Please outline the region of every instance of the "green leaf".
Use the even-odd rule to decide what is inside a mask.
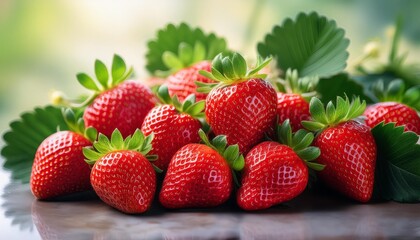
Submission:
[[[225,135],[219,135],[212,139],[212,144],[219,153],[223,153],[227,145],[227,140]]]
[[[349,44],[349,40],[344,37],[345,33],[343,29],[337,27],[335,21],[329,19],[314,12],[309,14],[304,13],[300,13],[295,20],[290,19],[286,19],[281,26],[275,26],[270,34],[266,35],[264,41],[258,44],[258,53],[264,57],[272,55],[276,58],[278,67],[284,71],[290,68],[297,69],[302,77],[305,76],[316,75],[320,77],[327,77],[336,74],[341,71],[346,67],[346,61],[348,57],[348,53],[346,50]]]
[[[171,52],[167,51],[163,53],[162,58],[163,63],[167,66],[173,69],[180,69],[184,67],[184,66],[183,62],[179,59],[177,55]]]
[[[165,28],[158,30],[156,38],[149,41],[147,45],[148,50],[146,54],[146,68],[150,74],[155,75],[160,73],[163,74],[168,75],[175,71],[203,60],[212,60],[218,53],[226,51],[226,40],[213,34],[204,33],[200,28],[192,28],[183,22],[180,25],[176,26],[172,24],[168,24]],[[166,64],[162,57],[165,52],[169,52],[176,56],[180,61],[175,64]],[[187,49],[180,47],[181,44],[188,46]]]
[[[118,82],[123,77],[125,72],[126,72],[126,65],[124,61],[119,55],[115,54],[113,58],[112,65],[112,78],[114,83]]]
[[[114,147],[116,149],[123,149],[124,145],[124,141],[123,137],[121,133],[118,129],[115,129],[112,134],[111,137],[111,143]]]
[[[237,76],[240,78],[241,78],[245,77],[247,70],[247,64],[245,60],[242,55],[238,54],[239,53],[234,53],[232,58],[232,62],[234,66],[235,74]]]
[[[77,78],[79,83],[86,88],[90,90],[96,91],[100,91],[100,89],[96,83],[91,77],[84,73],[80,73],[76,75]]]
[[[233,161],[232,168],[236,171],[240,171],[244,168],[245,164],[244,156],[243,155],[239,155],[239,157],[235,160]]]
[[[407,90],[404,95],[402,102],[407,105],[412,107],[418,111],[420,111],[420,85],[416,86],[415,86]]]
[[[50,135],[56,132],[58,127],[61,130],[68,130],[68,127],[64,120],[61,109],[51,106],[44,107],[36,108],[30,112],[23,113],[19,119],[10,123],[10,129],[6,131],[3,137],[5,144],[1,151],[4,161],[3,165],[5,169],[11,171],[13,179],[25,183],[29,182],[32,165],[36,151],[41,142]]]
[[[328,123],[328,119],[327,118],[325,109],[323,103],[317,98],[315,97],[311,99],[310,104],[310,111],[312,118],[321,123],[326,124]]]
[[[107,86],[109,77],[108,70],[106,66],[102,61],[98,60],[96,60],[95,63],[95,73],[96,77],[100,83],[104,88]]]
[[[375,139],[377,147],[377,159],[375,173],[375,193],[384,199],[388,200],[392,200],[400,202],[420,202],[420,145],[417,143],[419,136],[412,132],[403,132],[403,126],[395,127],[394,123],[385,124],[381,123],[372,129],[372,133]]]

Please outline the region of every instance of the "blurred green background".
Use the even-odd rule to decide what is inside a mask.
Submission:
[[[352,72],[352,67],[362,54],[364,44],[368,41],[377,38],[383,47],[387,44],[386,31],[394,22],[397,15],[401,14],[404,19],[404,36],[402,48],[409,52],[409,61],[420,62],[420,22],[417,16],[420,8],[420,1],[412,0],[385,1],[379,0],[297,0],[293,1],[259,0],[217,0],[213,1],[189,0],[165,1],[161,0],[147,1],[122,0],[118,1],[104,0],[74,1],[54,0],[0,0],[0,126],[1,134],[7,130],[9,121],[17,118],[21,112],[29,110],[36,106],[49,104],[48,93],[54,89],[64,91],[70,98],[85,92],[77,82],[75,76],[79,72],[93,73],[93,64],[96,57],[110,63],[113,54],[117,53],[124,57],[128,64],[133,65],[138,79],[146,79],[144,56],[146,52],[146,42],[154,37],[157,29],[161,28],[170,22],[174,23],[187,22],[193,27],[200,26],[206,31],[212,31],[227,38],[231,48],[242,52],[250,58],[255,58],[256,45],[273,26],[280,23],[287,17],[294,17],[300,11],[315,11],[337,21],[338,25],[346,30],[346,35],[350,40],[348,70]]]

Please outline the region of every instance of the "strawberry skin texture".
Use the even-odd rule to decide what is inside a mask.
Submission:
[[[89,178],[90,174],[90,167],[86,162],[82,151],[83,147],[92,146],[91,142],[81,135],[70,131],[61,131],[51,135],[41,143],[36,152],[31,174],[30,183],[31,190],[34,196],[38,199],[47,199],[83,191],[90,190],[91,186]]]
[[[233,188],[231,171],[228,164],[220,154],[206,145],[198,144],[188,144],[180,149],[173,157],[169,165],[167,173],[163,182],[162,189],[159,196],[159,199],[162,205],[167,208],[184,208],[211,207],[219,205],[226,201],[229,197]]]
[[[374,175],[377,150],[375,142],[368,126],[354,121],[349,121],[333,127],[328,128],[315,138],[314,145],[320,148],[321,153],[317,160],[318,163],[326,165],[324,169],[318,173],[319,177],[328,185],[332,188],[351,198],[361,202],[366,202],[370,200],[373,191]]]
[[[288,93],[277,93],[277,106],[278,122],[279,124],[283,123],[286,119],[290,119],[290,123],[293,132],[303,128],[301,121],[310,119],[309,104],[302,96],[298,94]]]
[[[366,125],[372,128],[381,122],[387,123],[392,122],[396,123],[396,126],[404,126],[404,131],[412,131],[419,135],[420,135],[420,118],[415,110],[403,104],[395,102],[382,102],[370,106],[366,109],[363,115],[366,117],[365,121]]]
[[[226,135],[227,139],[229,145],[238,144],[241,152],[245,154],[264,137],[264,133],[268,131],[274,124],[277,106],[277,96],[273,87],[267,82],[261,79],[251,79],[246,81],[223,87],[214,88],[209,94],[206,99],[206,107],[205,112],[207,121],[210,125],[216,135]]]
[[[107,154],[97,161],[93,166],[90,178],[92,186],[99,197],[107,204],[125,213],[133,214],[145,212],[150,208],[156,189],[156,174],[150,162],[139,152],[128,150],[119,150]]]
[[[177,95],[180,101],[183,102],[188,95],[192,94],[196,94],[196,101],[205,100],[207,95],[208,94],[196,92],[197,87],[195,83],[196,82],[210,83],[214,83],[214,81],[199,74],[199,70],[211,71],[211,61],[202,61],[184,69],[182,69],[171,75],[167,78],[167,82],[166,84],[168,88],[169,92],[171,96]]]
[[[149,154],[154,155],[158,155],[158,159],[153,163],[162,170],[166,170],[171,159],[177,150],[190,143],[196,143],[200,142],[200,138],[198,132],[201,127],[200,121],[187,114],[182,113],[178,113],[174,106],[170,105],[161,105],[152,109],[146,117],[141,128],[142,132],[147,136],[154,132],[154,137],[152,141],[152,145],[153,147]]]
[[[259,210],[268,208],[272,206],[292,199],[302,193],[306,187],[308,182],[308,170],[305,164],[289,146],[283,145],[276,142],[267,141],[259,144],[252,149],[247,155],[245,159],[245,165],[242,177],[242,185],[238,191],[237,196],[237,202],[240,207],[245,210]]]
[[[121,133],[125,137],[133,133],[137,128],[140,129],[144,119],[147,114],[156,104],[156,100],[150,89],[138,82],[130,80],[122,83],[113,88],[101,93],[85,111],[83,116],[86,127],[94,127],[101,133],[109,137],[110,137],[115,128],[118,128]]]

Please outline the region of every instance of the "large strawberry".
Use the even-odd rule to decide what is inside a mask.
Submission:
[[[244,159],[240,153],[237,145],[227,146],[226,136],[217,136],[210,143],[204,132],[201,129],[199,135],[206,144],[190,144],[186,145],[176,152],[171,161],[168,168],[159,197],[160,202],[164,207],[171,208],[182,208],[211,207],[219,205],[226,201],[230,196],[233,186],[233,179],[230,167],[235,170],[239,170],[243,169]]]
[[[407,105],[411,102],[417,104],[420,100],[420,89],[418,86],[410,89],[405,92],[405,88],[404,83],[400,80],[394,80],[389,84],[387,89],[385,91],[382,80],[374,86],[374,91],[377,97],[380,102],[367,107],[363,115],[366,117],[365,124],[372,128],[382,122],[388,123],[392,122],[396,123],[396,126],[404,126],[404,131],[412,131],[419,135],[420,135],[420,117],[414,109]]]
[[[214,82],[213,80],[203,76],[198,73],[199,70],[211,71],[211,60],[220,52],[226,51],[226,41],[222,38],[218,37],[213,34],[207,34],[198,28],[193,29],[183,22],[178,26],[170,24],[158,31],[157,38],[148,43],[147,63],[146,67],[154,76],[167,77],[166,85],[171,96],[177,95],[180,101],[184,101],[190,94],[195,94],[197,101],[204,100],[208,94],[197,92],[195,82],[210,83]]]
[[[66,195],[91,189],[89,177],[90,173],[90,166],[84,161],[84,157],[82,151],[83,147],[91,146],[97,135],[95,129],[92,128],[84,129],[83,119],[76,120],[74,113],[69,109],[64,111],[64,116],[71,131],[60,131],[51,135],[41,143],[36,152],[31,174],[30,183],[32,193],[38,199],[47,199]]]
[[[318,134],[314,141],[314,146],[318,146],[322,153],[317,160],[320,163],[326,165],[325,169],[319,173],[319,177],[329,186],[347,196],[361,202],[366,202],[370,200],[373,190],[374,176],[376,157],[376,145],[369,127],[352,119],[361,115],[365,109],[366,105],[365,101],[361,102],[358,97],[350,103],[348,98],[337,97],[336,107],[332,102],[328,103],[325,110],[323,103],[317,98],[313,97],[310,103],[310,110],[313,121],[302,121],[303,126],[310,130],[318,131]]]
[[[83,73],[77,75],[78,81],[85,87],[93,91],[92,95],[83,103],[79,106],[84,106],[88,105],[83,116],[86,126],[90,126],[95,127],[101,133],[109,137],[117,127],[124,137],[131,134],[138,128],[140,128],[147,113],[155,106],[156,100],[150,89],[141,83],[133,80],[125,81],[133,73],[131,68],[127,71],[125,63],[123,59],[117,55],[114,55],[111,72],[111,76],[109,76],[109,72],[105,64],[98,60],[95,63],[95,68],[96,80]]]
[[[205,76],[219,82],[219,84],[208,86],[201,84],[202,88],[199,90],[210,91],[209,87],[213,87],[206,99],[206,107],[205,112],[207,121],[216,135],[226,135],[229,144],[238,144],[241,152],[245,154],[264,137],[264,133],[274,124],[277,106],[277,96],[275,91],[271,84],[264,80],[265,74],[258,74],[258,71],[268,64],[270,59],[263,61],[259,58],[257,65],[254,69],[247,70],[247,65],[243,57],[238,52],[232,55],[225,56],[222,54],[217,55],[212,63],[213,67],[211,72],[201,71],[199,72]]]
[[[242,185],[238,191],[237,196],[238,205],[243,209],[248,210],[259,210],[268,208],[272,206],[292,199],[301,194],[306,187],[308,182],[308,170],[306,165],[317,170],[322,170],[323,166],[311,161],[317,158],[321,154],[318,148],[310,146],[314,137],[312,133],[309,133],[302,129],[293,134],[289,121],[287,119],[282,125],[277,127],[278,142],[272,141],[266,141],[259,144],[250,150],[245,159],[245,165],[242,176]]]
[[[92,186],[98,196],[107,204],[123,212],[132,214],[145,212],[150,208],[156,189],[156,174],[152,165],[148,160],[146,155],[152,147],[150,143],[153,138],[153,134],[146,137],[138,130],[124,140],[117,128],[112,134],[110,140],[104,134],[99,134],[98,141],[94,142],[92,147],[82,149],[88,163],[93,165],[90,177]]]
[[[145,135],[154,134],[154,138],[152,142],[153,149],[151,150],[150,154],[157,155],[158,159],[154,164],[162,170],[166,170],[172,157],[178,149],[189,143],[197,143],[201,141],[197,131],[201,128],[201,122],[196,118],[204,117],[204,101],[195,102],[195,97],[193,94],[188,97],[183,104],[180,103],[176,95],[172,98],[170,97],[167,86],[161,86],[158,91],[158,96],[163,105],[156,106],[149,112],[144,121],[141,130]]]

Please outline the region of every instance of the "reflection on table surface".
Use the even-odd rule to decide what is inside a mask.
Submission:
[[[292,201],[265,211],[246,213],[237,208],[232,201],[220,207],[213,209],[203,209],[170,211],[163,209],[157,202],[148,213],[140,215],[127,215],[119,212],[102,203],[92,192],[86,193],[52,202],[40,201],[35,200],[31,194],[28,185],[23,185],[19,183],[9,183],[3,190],[2,196],[3,202],[1,209],[5,217],[11,219],[11,227],[16,228],[23,232],[29,232],[43,239],[309,239],[339,238],[343,239],[366,238],[370,239],[407,238],[420,238],[420,207],[415,204],[401,204],[388,202],[382,203],[358,204],[335,195],[327,195],[323,193],[306,193],[302,196]]]

